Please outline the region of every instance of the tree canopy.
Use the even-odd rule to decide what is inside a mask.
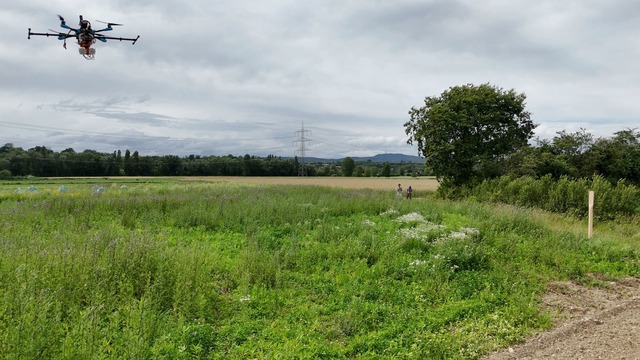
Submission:
[[[410,120],[405,123],[405,132],[409,135],[408,144],[416,143],[421,155],[425,157],[425,165],[431,168],[435,176],[446,184],[461,185],[476,182],[485,178],[502,175],[499,165],[508,155],[528,145],[528,141],[532,136],[536,126],[530,118],[530,113],[525,110],[525,95],[516,93],[514,89],[506,91],[490,84],[474,85],[467,85],[451,87],[439,96],[425,98],[424,106],[418,108],[414,107],[409,111]]]
[[[135,151],[127,149],[125,151],[117,150],[110,153],[103,153],[89,149],[79,152],[70,147],[58,153],[41,145],[27,150],[8,143],[0,147],[0,179],[29,176],[47,177],[88,176],[294,176],[300,173],[300,167],[304,166],[306,176],[377,176],[385,164],[376,162],[367,161],[357,164],[353,158],[331,162],[321,161],[310,163],[300,163],[297,157],[287,158],[271,155],[260,157],[250,155],[238,156],[231,155],[221,156],[212,156],[191,155],[184,157],[174,155],[152,156],[144,156]],[[422,165],[415,163],[402,163],[395,163],[391,171],[392,175],[421,174]]]
[[[516,176],[530,176],[538,178],[548,175],[555,179],[566,177],[574,179],[590,178],[597,174],[614,184],[621,180],[640,186],[640,132],[634,129],[627,129],[615,132],[611,138],[595,138],[583,128],[575,132],[559,131],[552,140],[537,140],[537,146],[524,148],[511,155],[504,165],[507,172]]]
[[[354,159],[350,157],[346,157],[343,159],[342,166],[342,171],[344,176],[346,177],[350,177],[352,176],[356,166]]]

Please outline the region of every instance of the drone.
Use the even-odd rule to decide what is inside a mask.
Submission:
[[[28,40],[33,36],[53,36],[60,40],[64,41],[63,46],[66,50],[66,40],[69,38],[76,38],[79,49],[79,54],[88,60],[94,60],[96,51],[92,46],[98,40],[105,42],[108,40],[131,41],[133,46],[139,38],[139,35],[135,38],[112,37],[103,35],[102,32],[113,30],[113,26],[122,26],[122,24],[98,21],[98,22],[106,24],[106,27],[98,30],[93,30],[91,24],[88,20],[84,20],[82,15],[79,15],[79,21],[78,28],[73,28],[67,25],[63,17],[58,15],[61,27],[69,31],[66,33],[50,29],[48,30],[54,33],[36,33],[31,31],[31,28],[28,29]]]

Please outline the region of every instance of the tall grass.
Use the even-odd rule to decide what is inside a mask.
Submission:
[[[601,176],[595,176],[591,179],[571,179],[566,176],[554,181],[549,175],[538,179],[528,176],[517,178],[508,176],[484,181],[482,184],[470,189],[461,189],[460,195],[478,200],[510,204],[527,207],[535,207],[549,211],[580,217],[585,217],[588,212],[588,191],[595,191],[595,217],[600,220],[610,220],[625,217],[640,217],[640,189],[622,180],[613,185]]]
[[[150,184],[123,189],[111,185],[101,195],[82,188],[63,193],[45,189],[27,193],[0,191],[0,358],[46,358],[328,358],[361,357],[384,358],[476,358],[494,348],[517,341],[532,332],[550,326],[549,318],[537,305],[548,281],[569,278],[579,280],[592,271],[610,278],[640,273],[639,237],[623,224],[611,223],[588,242],[575,220],[532,210],[428,199],[398,200],[393,193],[294,186],[241,186],[218,184]],[[632,234],[623,242],[618,240],[621,234]]]

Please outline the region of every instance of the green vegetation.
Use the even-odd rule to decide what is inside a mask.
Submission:
[[[447,188],[443,187],[437,190],[443,197],[452,198],[468,198],[486,202],[501,203],[533,208],[537,208],[582,218],[588,216],[588,206],[587,195],[589,191],[594,191],[596,204],[594,217],[599,220],[627,219],[631,221],[636,217],[635,221],[640,226],[640,188],[626,183],[623,179],[614,185],[599,175],[589,180],[585,179],[573,180],[563,175],[557,182],[549,174],[537,180],[530,176],[516,177],[512,175],[493,179],[489,179],[474,187]]]
[[[591,178],[595,175],[601,176],[614,184],[621,180],[640,187],[640,131],[629,129],[615,132],[611,138],[599,138],[594,140],[592,135],[583,129],[574,133],[560,132],[552,140],[539,140],[537,146],[522,149],[503,161],[496,164],[496,167],[502,168],[502,173],[520,176],[532,176],[538,178],[548,175],[557,180],[564,176],[573,179]]]
[[[449,88],[439,96],[426,97],[423,106],[410,108],[408,121],[404,124],[409,144],[415,143],[420,153],[425,157],[426,173],[435,175],[440,181],[446,192],[456,191],[459,186],[473,187],[484,181],[504,176],[515,177],[532,177],[538,180],[548,175],[553,179],[592,179],[599,176],[614,184],[621,180],[634,185],[640,185],[640,133],[635,129],[627,129],[615,132],[611,138],[595,138],[584,129],[573,133],[561,131],[551,140],[537,138],[535,146],[529,143],[536,126],[530,118],[530,113],[525,110],[525,95],[486,84],[478,85],[468,84]]]
[[[166,182],[154,184],[76,184],[61,192],[58,184],[38,184],[38,190],[15,193],[16,184],[0,185],[0,357],[22,359],[45,358],[164,358],[168,359],[289,358],[474,358],[550,326],[549,317],[537,305],[548,281],[566,279],[594,281],[587,274],[597,273],[605,280],[627,275],[640,276],[640,234],[635,226],[619,223],[601,224],[592,240],[587,240],[585,222],[530,209],[431,199],[401,200],[392,192],[289,186],[252,186],[221,184],[180,184]]]
[[[356,165],[355,161],[350,157],[345,157],[342,162],[342,170],[343,176],[350,177],[353,175]]]
[[[261,157],[247,155],[241,156],[206,156],[192,155],[181,157],[173,155],[155,156],[142,156],[136,150],[132,153],[127,149],[123,156],[120,150],[109,153],[100,153],[94,150],[86,150],[78,152],[71,148],[56,152],[43,146],[38,146],[25,150],[8,143],[0,147],[0,180],[30,176],[41,177],[133,176],[295,176],[299,174],[300,166],[304,166],[305,174],[311,176],[352,176],[356,164],[354,159],[347,157],[347,164],[340,161],[331,162],[323,161],[301,163],[298,158],[284,158],[272,155]],[[394,176],[417,175],[424,173],[422,164],[400,161],[389,170]],[[378,176],[384,164],[370,161],[362,161],[357,164],[361,169],[355,172],[355,176]],[[346,169],[341,165],[347,165]]]
[[[433,173],[444,184],[457,186],[475,184],[486,178],[501,174],[495,165],[502,159],[522,148],[526,148],[536,126],[530,118],[529,112],[525,110],[525,94],[518,94],[513,90],[506,91],[495,86],[484,84],[478,86],[468,85],[451,87],[438,97],[426,97],[423,106],[418,108],[413,107],[409,112],[410,120],[405,123],[405,131],[409,137],[408,143],[416,143],[420,152],[425,158],[426,165],[433,169]]]

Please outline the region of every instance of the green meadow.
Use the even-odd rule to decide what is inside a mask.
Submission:
[[[182,183],[168,179],[153,182],[95,179],[90,181],[62,182],[42,181],[27,189],[33,182],[0,184],[0,359],[221,359],[322,358],[473,359],[551,327],[551,315],[542,310],[541,297],[550,281],[571,279],[591,285],[625,276],[640,276],[640,231],[631,221],[597,222],[593,239],[587,239],[587,221],[537,210],[464,201],[441,201],[429,193],[414,193],[414,200],[398,199],[393,191],[349,190],[316,186],[273,185],[269,186],[222,183]]]

